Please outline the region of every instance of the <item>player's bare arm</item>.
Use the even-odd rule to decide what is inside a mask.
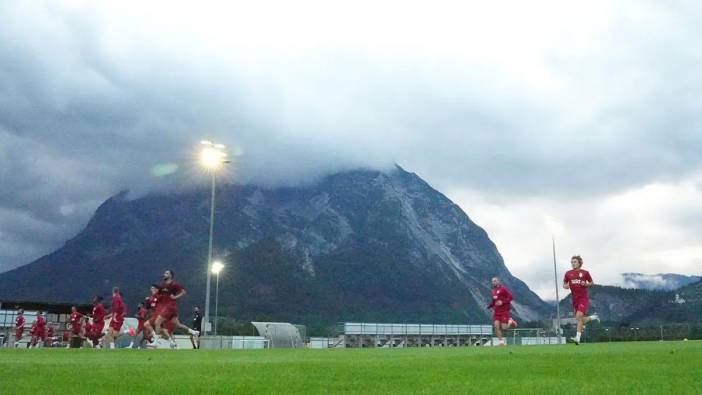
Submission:
[[[183,289],[175,295],[170,295],[170,296],[172,300],[176,300],[182,297],[187,293],[185,289]]]

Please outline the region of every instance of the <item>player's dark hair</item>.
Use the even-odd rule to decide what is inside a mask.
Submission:
[[[121,292],[119,287],[115,286],[116,287],[113,287],[112,291],[113,293],[117,293],[121,295]]]
[[[575,255],[570,259],[572,260],[574,259],[578,261],[579,262],[579,266],[582,266],[583,264],[583,260],[580,255]]]
[[[96,295],[95,298],[97,301],[98,302],[102,302],[103,298],[102,296],[98,295]]]
[[[152,283],[150,287],[153,287],[158,289],[159,287],[159,285],[154,283],[153,285]]]

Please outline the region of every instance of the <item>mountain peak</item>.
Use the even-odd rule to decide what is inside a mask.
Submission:
[[[223,185],[216,191],[215,256],[227,262],[227,272],[221,280],[220,311],[241,320],[269,319],[327,325],[346,320],[373,321],[392,320],[447,323],[484,322],[489,319],[484,307],[490,296],[490,277],[499,275],[516,296],[515,315],[526,320],[536,319],[551,310],[523,282],[512,276],[486,232],[471,220],[459,207],[415,174],[398,166],[388,171],[361,169],[332,174],[312,185],[271,189],[242,185]],[[185,306],[203,303],[209,220],[209,189],[165,195],[151,195],[127,201],[124,191],[106,201],[79,235],[53,254],[0,276],[0,296],[83,301],[120,284],[128,302],[138,301],[166,267],[174,269],[189,291]],[[77,286],[51,287],[47,284],[81,284]]]

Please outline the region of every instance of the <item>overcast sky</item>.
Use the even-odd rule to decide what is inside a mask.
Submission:
[[[362,166],[380,168],[396,163],[416,173],[460,205],[473,220],[485,228],[504,257],[508,268],[544,298],[553,299],[551,234],[555,234],[560,272],[567,268],[570,254],[581,254],[597,282],[619,284],[623,272],[702,274],[702,4],[696,1],[478,2],[345,2],[343,6],[330,1],[277,3],[261,1],[226,6],[200,1],[194,7],[166,3],[71,1],[0,1],[0,271],[8,270],[51,252],[80,231],[100,203],[121,189],[129,188],[135,195],[197,183],[203,179],[193,163],[194,146],[204,137],[227,144],[236,156],[232,181],[270,185],[306,183],[330,172]],[[163,177],[163,169],[176,169],[175,173]]]

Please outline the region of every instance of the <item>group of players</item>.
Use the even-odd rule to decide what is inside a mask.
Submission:
[[[186,295],[186,290],[176,281],[172,270],[166,270],[162,282],[151,286],[149,296],[139,305],[137,314],[138,326],[133,336],[139,340],[154,343],[154,337],[169,340],[171,348],[176,348],[174,333],[175,328],[185,329],[190,335],[195,347],[199,332],[186,326],[178,320],[177,300]],[[104,307],[100,296],[96,296],[93,302],[92,317],[82,315],[74,305],[70,318],[71,331],[74,336],[91,341],[94,347],[102,347],[105,343],[111,348],[115,348],[115,341],[120,335],[126,311],[119,288],[113,287],[111,310],[109,315]],[[578,346],[585,325],[592,320],[600,320],[596,314],[588,316],[589,304],[588,288],[594,285],[590,272],[582,269],[583,259],[576,255],[571,258],[572,269],[564,273],[563,288],[571,291],[573,308],[576,321],[576,335],[569,340]],[[511,317],[513,295],[501,282],[497,276],[492,281],[492,290],[491,301],[487,308],[494,309],[493,316],[494,331],[500,346],[506,345],[502,330],[518,327],[518,323]],[[34,347],[48,335],[45,333],[46,321],[40,311],[30,332],[32,339],[29,346]],[[25,320],[20,309],[16,322],[16,342],[22,338]],[[103,333],[104,325],[109,320],[108,332]]]
[[[174,278],[174,272],[170,270],[165,270],[162,283],[151,285],[149,294],[139,306],[136,315],[138,325],[135,332],[129,331],[140,343],[145,342],[151,345],[158,339],[163,339],[170,342],[170,348],[177,348],[174,333],[177,328],[186,330],[191,336],[194,346],[199,343],[199,331],[189,328],[181,323],[178,318],[177,301],[186,294],[186,290]],[[82,315],[74,305],[69,319],[70,333],[75,338],[79,338],[97,348],[107,347],[115,349],[115,342],[120,335],[127,311],[119,287],[113,287],[111,306],[109,314],[103,304],[103,297],[97,296],[93,299],[92,315]],[[30,332],[32,337],[28,347],[37,347],[48,336],[45,332],[46,320],[40,310]],[[20,310],[15,323],[16,345],[22,339],[25,321],[22,310]],[[134,340],[130,346],[134,347]]]
[[[586,315],[589,309],[589,298],[588,289],[594,285],[590,272],[582,269],[583,259],[577,255],[571,258],[571,262],[572,270],[567,271],[564,276],[563,283],[563,288],[571,290],[572,304],[576,321],[576,335],[570,339],[573,344],[580,345],[581,337],[584,328],[587,323],[594,320],[599,321],[599,317],[595,314],[588,316]],[[509,290],[503,285],[497,276],[492,279],[492,290],[491,301],[487,308],[494,309],[493,316],[493,323],[495,334],[501,347],[506,345],[503,335],[503,330],[517,327],[518,323],[511,317],[511,313],[513,296]]]
[[[30,336],[30,340],[27,344],[27,348],[32,348],[37,347],[45,343],[53,341],[54,330],[53,326],[47,323],[42,311],[38,311],[36,318],[29,331]],[[23,309],[19,309],[18,314],[15,320],[15,333],[16,341],[15,346],[17,347],[23,336],[25,321]]]

